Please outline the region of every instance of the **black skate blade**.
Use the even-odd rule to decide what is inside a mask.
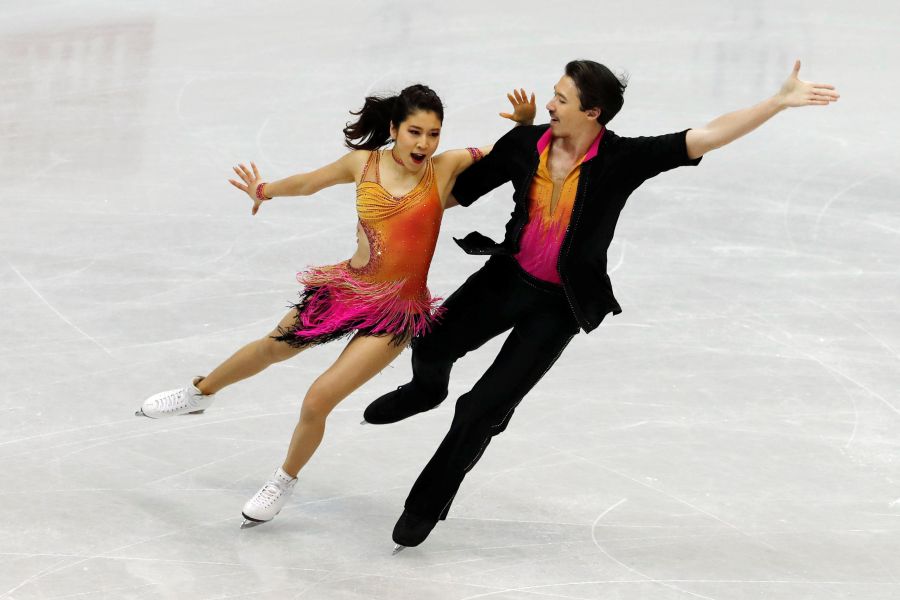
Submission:
[[[244,520],[240,528],[243,529],[247,529],[255,527],[263,524],[269,521],[262,521],[251,518],[246,515],[242,513]]]
[[[201,410],[193,411],[185,414],[196,415],[197,415],[205,413],[205,409],[199,409]]]
[[[407,548],[407,547],[403,545],[397,544],[393,550],[392,552],[392,556],[396,555],[402,551]]]
[[[146,417],[148,416],[143,413],[142,408],[141,410],[135,411],[134,417]]]

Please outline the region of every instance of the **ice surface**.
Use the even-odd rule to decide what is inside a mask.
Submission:
[[[0,208],[0,470],[0,599],[103,598],[504,599],[891,599],[900,597],[900,298],[897,106],[900,18],[896,5],[882,1],[546,2],[50,2],[4,1],[0,13]],[[424,545],[392,557],[390,533],[410,486],[449,425],[453,403],[394,426],[358,426],[366,403],[409,378],[409,352],[333,412],[323,446],[302,474],[294,498],[274,523],[241,532],[240,507],[282,459],[305,389],[342,350],[337,344],[311,351],[225,391],[207,414],[157,422],[131,416],[144,397],[206,372],[242,344],[268,331],[297,293],[296,270],[349,258],[356,238],[352,189],[341,185],[309,198],[276,199],[251,218],[249,201],[226,183],[232,164],[254,159],[268,179],[315,168],[340,156],[343,124],[365,95],[423,81],[438,90],[447,105],[442,148],[490,143],[505,131],[506,91],[521,86],[536,90],[542,107],[568,59],[589,57],[631,74],[625,107],[610,127],[622,135],[656,134],[698,125],[774,93],[799,56],[802,78],[835,83],[843,96],[835,106],[788,111],[745,139],[707,156],[700,167],[661,175],[630,199],[609,256],[614,286],[625,311],[588,336],[579,335],[465,481],[450,514]],[[459,252],[451,238],[475,229],[500,235],[511,205],[508,186],[470,208],[448,211],[430,277],[432,291],[445,296],[482,262]],[[471,386],[499,348],[499,338],[457,364],[450,397]]]

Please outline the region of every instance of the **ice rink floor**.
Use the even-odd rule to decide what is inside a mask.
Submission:
[[[0,6],[0,166],[2,177],[0,232],[0,599],[421,599],[884,600],[900,598],[900,224],[897,117],[900,16],[896,3],[868,1],[550,2],[35,2],[4,0]],[[334,360],[343,345],[323,346],[224,391],[207,414],[157,422],[131,416],[145,397],[207,372],[239,346],[268,332],[297,293],[296,270],[348,259],[356,244],[353,188],[341,185],[309,198],[276,199],[251,218],[248,200],[226,183],[236,162],[255,160],[267,180],[313,169],[342,154],[341,128],[366,94],[423,82],[437,89],[447,106],[442,149],[490,143],[507,129],[505,92],[519,85],[536,91],[542,108],[568,59],[591,57],[631,76],[623,111],[609,126],[620,135],[658,134],[698,125],[774,94],[799,56],[802,78],[836,84],[843,97],[835,106],[789,110],[746,138],[707,156],[700,167],[660,175],[630,197],[608,258],[623,311],[590,335],[579,335],[465,481],[449,516],[422,546],[391,557],[391,532],[409,488],[449,426],[455,397],[469,389],[501,345],[498,339],[458,363],[449,400],[437,410],[392,426],[359,426],[366,402],[409,379],[409,352],[333,412],[323,446],[303,472],[291,502],[272,524],[241,531],[240,507],[282,460],[306,387]],[[508,186],[471,207],[448,211],[429,280],[434,293],[446,296],[483,262],[462,253],[450,239],[476,229],[499,236],[512,206]]]

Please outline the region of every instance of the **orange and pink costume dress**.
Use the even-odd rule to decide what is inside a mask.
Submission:
[[[427,333],[435,319],[440,315],[439,298],[433,298],[426,285],[428,272],[435,249],[443,212],[431,158],[427,160],[422,177],[411,191],[400,197],[394,197],[381,185],[379,172],[380,152],[372,151],[368,159],[356,190],[356,203],[359,223],[368,241],[370,259],[364,266],[352,267],[349,260],[337,264],[310,268],[298,274],[297,279],[305,288],[297,305],[298,315],[293,327],[281,329],[275,339],[300,347],[323,343],[349,335],[357,331],[365,335],[390,336],[396,345],[407,343],[413,337]]]

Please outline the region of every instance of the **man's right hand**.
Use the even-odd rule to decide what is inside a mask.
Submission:
[[[499,113],[500,116],[514,121],[519,125],[529,125],[533,124],[536,114],[536,110],[535,93],[531,94],[530,101],[524,88],[506,94],[513,107],[513,113]]]

